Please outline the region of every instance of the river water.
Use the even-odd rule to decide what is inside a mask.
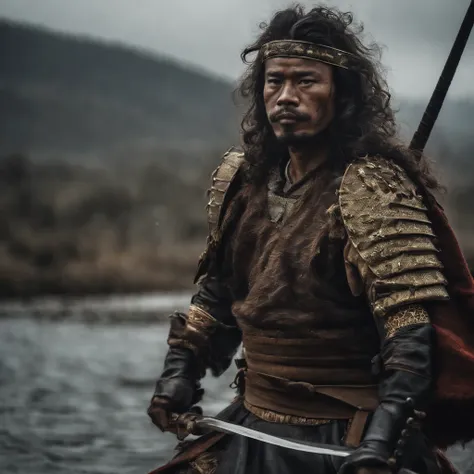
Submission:
[[[167,323],[163,316],[168,308],[185,306],[187,295],[175,295],[171,297],[132,300],[75,302],[67,305],[52,301],[35,302],[29,305],[14,304],[0,308],[0,473],[144,474],[170,458],[175,442],[173,435],[160,433],[150,422],[145,412],[164,358],[166,347]],[[220,380],[208,377],[204,384],[206,391],[204,409],[207,414],[215,414],[229,402],[234,394],[228,387],[234,376],[230,369]],[[474,449],[456,447],[448,453],[463,474],[474,474]]]

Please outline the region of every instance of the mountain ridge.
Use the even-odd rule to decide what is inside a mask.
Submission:
[[[229,83],[217,77],[192,70],[174,61],[135,49],[80,38],[0,21],[0,106],[4,112],[2,121],[3,139],[0,144],[0,153],[4,154],[26,150],[33,155],[51,152],[114,154],[114,143],[118,141],[132,149],[182,149],[185,140],[188,148],[203,149],[226,146],[227,142],[236,138],[236,123]]]
[[[207,156],[214,157],[239,142],[239,116],[243,111],[235,107],[232,96],[233,84],[224,78],[162,55],[117,42],[73,35],[27,24],[0,20],[0,125],[0,156],[20,152],[34,159],[51,158],[84,163],[93,162],[110,163],[135,159],[151,160],[167,156],[179,163],[199,168],[207,161]],[[458,171],[451,163],[459,163],[474,175],[474,165],[470,157],[473,144],[470,118],[474,115],[474,100],[450,99],[449,93],[426,150],[453,173]],[[426,100],[412,101],[400,96],[396,101],[397,116],[404,138],[408,141],[415,130],[426,106]]]

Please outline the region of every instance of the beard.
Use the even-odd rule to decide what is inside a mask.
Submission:
[[[280,111],[269,116],[270,123],[278,122],[279,115],[283,112],[290,112],[297,120],[295,124],[290,124],[287,126],[281,126],[280,133],[276,138],[280,145],[297,149],[323,145],[329,139],[332,120],[328,120],[329,115],[328,104],[323,104],[317,109],[318,118],[311,125],[309,130],[298,130],[298,125],[311,123],[311,116],[305,113],[290,109]]]
[[[323,144],[327,143],[330,134],[328,126],[324,130],[314,133],[300,132],[289,130],[277,137],[277,140],[280,145],[296,149],[303,148],[307,148],[310,146],[318,147]]]

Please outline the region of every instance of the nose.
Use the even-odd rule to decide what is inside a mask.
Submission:
[[[283,85],[281,89],[280,94],[277,100],[277,106],[287,106],[289,105],[294,106],[299,106],[299,100],[295,88],[290,81],[286,81]]]

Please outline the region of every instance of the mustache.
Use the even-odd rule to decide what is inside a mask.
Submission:
[[[281,109],[274,112],[269,115],[270,122],[276,122],[283,118],[289,118],[293,119],[297,121],[305,121],[310,120],[311,117],[307,114],[295,110],[289,109]]]

